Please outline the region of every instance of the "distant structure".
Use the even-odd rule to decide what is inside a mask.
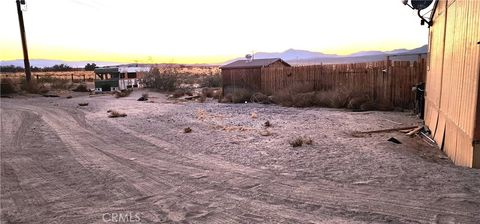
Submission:
[[[220,67],[222,76],[223,88],[223,94],[226,95],[234,92],[239,89],[244,89],[253,92],[262,92],[262,86],[264,83],[262,68],[270,67],[276,67],[280,68],[285,67],[291,67],[291,65],[279,58],[261,59],[253,59],[253,57],[247,57],[247,60],[238,60]]]
[[[137,67],[121,66],[116,67],[110,67],[96,68],[94,72],[95,72],[95,92],[104,92],[122,90],[141,87],[141,81],[143,78],[144,74],[150,70],[150,67]]]
[[[435,3],[430,21],[429,56],[427,67],[425,106],[425,123],[440,148],[452,159],[455,164],[468,167],[480,168],[480,104],[479,100],[480,90],[480,1],[467,1],[439,0]]]

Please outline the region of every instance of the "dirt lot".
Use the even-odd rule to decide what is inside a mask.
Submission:
[[[408,113],[392,112],[364,112],[360,113],[324,108],[300,109],[256,104],[180,103],[167,100],[162,94],[150,93],[152,102],[137,102],[142,91],[136,91],[130,97],[117,99],[110,95],[91,97],[79,94],[72,98],[20,97],[1,100],[1,223],[101,223],[118,221],[144,223],[174,222],[193,223],[455,223],[478,223],[480,219],[480,171],[455,166],[438,150],[417,137],[410,138],[401,133],[374,134],[361,137],[353,137],[351,131],[371,130],[421,123]],[[299,135],[313,138],[313,144],[294,148],[288,142]],[[129,116],[122,118],[107,118],[109,108],[124,112]],[[404,144],[397,144],[385,140],[394,136]],[[263,125],[267,120],[273,125],[266,131]],[[192,133],[183,133],[186,127],[191,127]],[[89,102],[88,107],[77,106],[83,102]]]

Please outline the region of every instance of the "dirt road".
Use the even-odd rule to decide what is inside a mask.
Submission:
[[[351,136],[350,131],[396,126],[396,122],[415,124],[419,122],[406,113],[380,112],[358,113],[327,109],[298,109],[256,104],[236,105],[212,103],[171,103],[159,94],[151,93],[153,103],[137,102],[139,92],[127,98],[115,99],[111,96],[62,98],[18,98],[1,100],[1,223],[112,223],[116,221],[135,223],[168,223],[173,222],[196,223],[401,223],[478,223],[480,219],[480,171],[453,166],[439,151],[416,138],[410,139],[397,133],[374,135],[360,138]],[[288,140],[299,135],[307,135],[314,140],[314,145],[297,148],[289,147]],[[121,110],[129,115],[125,118],[107,119],[107,109]],[[260,136],[265,120],[271,121],[270,136]],[[392,135],[405,144],[397,145],[384,140]],[[191,127],[194,132],[187,134],[181,132],[186,127]],[[78,102],[89,102],[89,107],[78,107]]]

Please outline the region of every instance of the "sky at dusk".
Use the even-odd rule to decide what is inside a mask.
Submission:
[[[347,54],[359,51],[374,50],[391,50],[401,48],[412,49],[426,44],[428,39],[428,28],[420,25],[416,12],[401,4],[399,0],[204,0],[27,0],[27,10],[24,14],[30,58],[35,59],[55,59],[71,61],[89,61],[193,63],[216,63],[239,57],[252,52],[280,52],[291,48],[337,54]],[[22,59],[22,54],[15,0],[0,0],[0,60]]]

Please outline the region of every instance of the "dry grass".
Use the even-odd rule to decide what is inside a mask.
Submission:
[[[44,85],[45,84],[39,83],[35,80],[31,80],[30,82],[27,82],[23,80],[21,84],[21,89],[26,92],[36,94],[44,94],[48,92],[49,92],[49,88]]]
[[[70,80],[73,73],[74,81],[79,80],[83,80],[84,75],[87,81],[89,80],[93,80],[95,77],[94,71],[66,71],[64,72],[32,72],[32,79],[36,80],[38,75],[39,80],[42,79],[54,78]],[[23,72],[19,72],[15,73],[0,73],[0,77],[4,78],[8,78],[17,79],[17,80],[25,78],[25,73]]]
[[[305,92],[305,91],[309,90],[302,87],[295,86],[278,92],[272,97],[275,103],[283,106],[304,107],[311,107],[315,106],[337,108],[346,108],[355,111],[380,110],[391,110],[392,107],[378,102],[374,102],[369,94],[365,92],[354,92],[346,88],[340,88],[336,90],[322,91],[315,91]]]

